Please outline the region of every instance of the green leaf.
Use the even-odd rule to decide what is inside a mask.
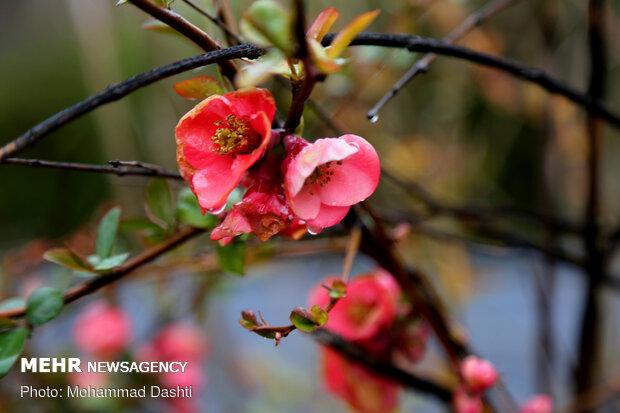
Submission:
[[[173,87],[179,95],[189,100],[204,99],[212,95],[220,95],[225,93],[225,92],[219,81],[210,76],[201,76],[175,83]]]
[[[45,252],[43,256],[44,259],[69,268],[87,272],[94,272],[93,268],[91,264],[73,251],[68,248],[55,248]]]
[[[334,280],[331,286],[329,286],[323,285],[328,289],[328,293],[329,297],[338,299],[346,296],[346,284],[341,280]]]
[[[255,313],[251,310],[246,310],[241,312],[242,317],[239,321],[240,324],[245,328],[249,330],[251,330],[257,327],[263,325],[257,319]]]
[[[126,232],[138,231],[143,230],[151,231],[157,233],[162,233],[162,228],[148,219],[149,218],[131,218],[133,219],[122,220],[119,226],[119,231]]]
[[[96,238],[96,253],[100,258],[104,259],[110,256],[113,248],[119,223],[121,209],[116,207],[110,210],[102,219],[100,223]]]
[[[110,270],[123,264],[123,263],[127,258],[130,253],[126,252],[102,259],[98,259],[96,263],[92,263],[96,266],[93,268],[97,271],[101,271]]]
[[[224,246],[218,245],[217,251],[218,255],[218,261],[221,268],[223,270],[243,275],[244,273],[244,266],[246,245],[244,241],[240,241],[234,238],[228,245]]]
[[[168,183],[165,179],[159,178],[155,178],[147,185],[147,201],[148,209],[153,218],[162,223],[163,228],[167,229],[171,227],[173,222],[173,209],[171,193]]]
[[[5,376],[9,371],[17,359],[23,348],[28,332],[25,328],[19,328],[14,330],[8,331],[0,334],[0,377]]]
[[[292,52],[292,44],[291,25],[287,11],[279,4],[272,0],[260,0],[253,3],[244,15],[240,23],[240,29],[246,39],[261,46],[275,46],[289,56]]]
[[[309,333],[313,331],[318,327],[317,323],[313,319],[313,315],[304,308],[302,307],[297,307],[290,313],[290,320],[296,328],[303,332]]]
[[[311,314],[313,318],[314,322],[320,326],[324,326],[328,320],[328,316],[327,312],[317,305],[314,305],[311,309]]]
[[[31,325],[36,326],[42,325],[50,321],[56,317],[62,309],[64,302],[62,294],[59,290],[51,287],[41,287],[33,292],[28,299],[26,305],[26,318]]]
[[[214,215],[208,214],[203,215],[197,200],[191,189],[186,187],[179,192],[176,208],[176,217],[181,222],[194,227],[203,228],[210,228],[216,225],[216,218]]]
[[[23,299],[19,297],[12,297],[0,302],[0,310],[8,310],[17,308],[22,307],[26,304],[25,303]]]

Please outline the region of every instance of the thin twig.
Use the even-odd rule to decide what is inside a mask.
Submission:
[[[95,292],[100,289],[122,278],[138,268],[154,260],[163,254],[182,244],[186,241],[204,232],[204,229],[190,227],[179,232],[154,247],[147,250],[130,260],[125,264],[114,269],[111,273],[100,275],[67,291],[64,295],[64,303],[68,304],[82,297]],[[25,308],[21,307],[8,310],[0,311],[0,317],[14,319],[23,317],[25,314]]]
[[[9,164],[36,167],[63,169],[79,171],[111,174],[119,176],[138,176],[159,177],[175,179],[182,179],[179,173],[161,168],[157,169],[139,168],[128,166],[122,166],[118,167],[114,166],[65,162],[50,161],[37,159],[11,158],[7,158],[2,163]]]
[[[206,52],[214,51],[220,49],[220,47],[215,40],[210,37],[207,33],[192,24],[180,15],[169,9],[161,7],[151,0],[130,0],[131,3],[146,13],[174,29],[194,42]],[[234,83],[234,79],[237,72],[237,69],[233,63],[227,60],[223,60],[218,63],[224,76]]]
[[[217,16],[215,16],[207,12],[202,8],[194,3],[193,1],[189,0],[181,0],[199,13],[207,18],[215,24],[230,38],[234,39],[238,45],[239,44],[242,43],[242,39],[227,26],[224,21]]]
[[[493,0],[474,13],[470,15],[452,31],[441,40],[447,43],[453,43],[460,39],[477,27],[484,21],[489,18],[520,0]],[[368,119],[373,119],[386,104],[405,86],[418,74],[427,72],[428,68],[437,57],[435,53],[429,53],[424,56],[402,76],[367,113]]]

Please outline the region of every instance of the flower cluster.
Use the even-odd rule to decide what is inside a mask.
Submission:
[[[323,138],[311,143],[298,136],[284,136],[272,127],[276,108],[273,96],[265,89],[247,88],[221,95],[211,95],[183,116],[176,127],[177,161],[182,175],[196,196],[203,213],[219,214],[224,211],[228,197],[237,186],[247,188],[243,199],[232,207],[221,224],[211,233],[211,239],[227,243],[235,236],[251,232],[263,241],[276,234],[298,239],[308,230],[314,233],[341,221],[351,206],[365,199],[373,193],[378,184],[380,173],[379,159],[373,147],[360,136],[347,135],[337,138]]]
[[[429,333],[428,326],[419,320],[408,321],[406,317],[408,307],[400,302],[401,290],[391,274],[381,269],[358,276],[348,284],[346,297],[341,298],[329,314],[329,318],[324,328],[334,332],[373,355],[382,359],[397,358],[405,358],[412,363],[423,357]],[[374,373],[363,366],[350,361],[329,348],[322,348],[323,374],[327,390],[343,399],[357,412],[366,413],[391,412],[397,408],[399,388],[396,383]],[[324,307],[331,301],[325,288],[319,285],[310,293],[309,304]],[[333,279],[329,279],[320,284],[329,285]]]

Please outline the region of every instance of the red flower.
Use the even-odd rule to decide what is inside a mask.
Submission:
[[[330,312],[325,328],[337,333],[347,340],[359,341],[371,339],[391,326],[398,311],[397,302],[401,292],[392,275],[380,268],[372,272],[357,277],[348,284],[346,296],[340,300]],[[330,299],[325,288],[319,285],[310,294],[309,305],[318,305],[325,308]],[[330,285],[329,280],[325,284]]]
[[[323,373],[327,391],[345,400],[352,408],[361,413],[388,413],[394,411],[398,405],[398,397],[399,387],[395,382],[375,374],[358,364],[348,361],[333,350],[324,347],[322,351],[323,365]]]
[[[290,207],[284,193],[283,176],[280,170],[281,158],[271,154],[262,164],[243,198],[239,203],[235,204],[222,223],[211,232],[211,240],[222,240],[223,245],[227,243],[234,237],[244,233],[253,233],[262,241],[267,241],[271,236],[278,234],[294,239],[298,239],[306,233],[306,227],[305,222],[297,218]]]
[[[328,138],[320,139],[311,144],[299,137],[288,136],[284,139],[286,158],[284,163],[286,195],[294,212],[302,219],[306,220],[310,228],[314,227],[317,231],[336,224],[342,220],[352,205],[362,201],[372,194],[378,185],[380,174],[379,159],[375,150],[367,141],[357,135],[345,135],[338,138]]]
[[[176,128],[177,160],[182,175],[196,196],[203,211],[217,211],[225,205],[228,195],[239,183],[247,169],[264,155],[270,143],[271,137],[271,126],[276,109],[273,97],[267,89],[248,88],[221,95],[213,95],[201,102],[181,118]]]

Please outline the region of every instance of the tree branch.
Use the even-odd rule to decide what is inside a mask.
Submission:
[[[474,13],[469,16],[459,25],[441,40],[451,44],[463,37],[477,27],[484,21],[520,0],[493,0]],[[426,73],[430,65],[438,56],[433,53],[429,53],[424,56],[401,77],[367,113],[368,119],[373,119],[384,106],[405,86],[417,75],[421,73]]]
[[[221,48],[207,33],[195,26],[178,14],[171,10],[161,7],[151,0],[128,0],[134,5],[146,13],[174,29],[195,43],[206,52],[214,51]],[[237,69],[233,63],[227,60],[217,62],[221,69],[223,74],[234,84],[234,79],[237,72]]]
[[[183,179],[178,172],[169,170],[159,167],[158,169],[152,168],[146,168],[139,166],[135,166],[123,165],[115,166],[114,162],[121,162],[119,161],[110,161],[111,165],[102,165],[51,161],[35,159],[13,158],[7,158],[2,163],[9,164],[36,167],[63,169],[79,171],[111,174],[119,176],[137,176],[160,177],[174,179]]]
[[[154,247],[147,250],[133,258],[123,265],[114,269],[111,273],[101,275],[91,279],[90,280],[67,291],[64,295],[64,303],[68,304],[82,297],[92,293],[122,278],[138,268],[154,260],[163,254],[182,244],[186,241],[204,232],[204,229],[190,227],[179,232]],[[0,311],[0,317],[14,319],[24,317],[26,308],[22,307],[8,310]]]
[[[452,397],[450,389],[440,385],[428,379],[417,376],[382,361],[336,334],[321,328],[309,334],[316,342],[329,347],[337,351],[353,361],[358,362],[370,368],[375,372],[392,379],[407,387],[433,396],[442,402],[449,403]]]
[[[6,158],[14,155],[62,126],[104,104],[120,99],[138,89],[162,79],[199,67],[227,60],[242,58],[255,59],[264,54],[265,50],[252,44],[244,44],[185,59],[141,74],[122,82],[113,85],[81,102],[58,113],[38,124],[4,146],[0,150],[0,163]],[[437,54],[455,57],[496,68],[512,74],[522,79],[536,83],[550,92],[562,95],[588,110],[592,114],[598,116],[615,126],[620,128],[620,117],[592,96],[580,93],[540,70],[528,67],[512,60],[474,51],[467,48],[451,45],[432,39],[426,39],[409,35],[367,33],[358,35],[351,45],[362,45],[406,48],[411,51],[432,52]],[[334,38],[334,34],[327,34],[323,40],[324,44],[329,44]]]

